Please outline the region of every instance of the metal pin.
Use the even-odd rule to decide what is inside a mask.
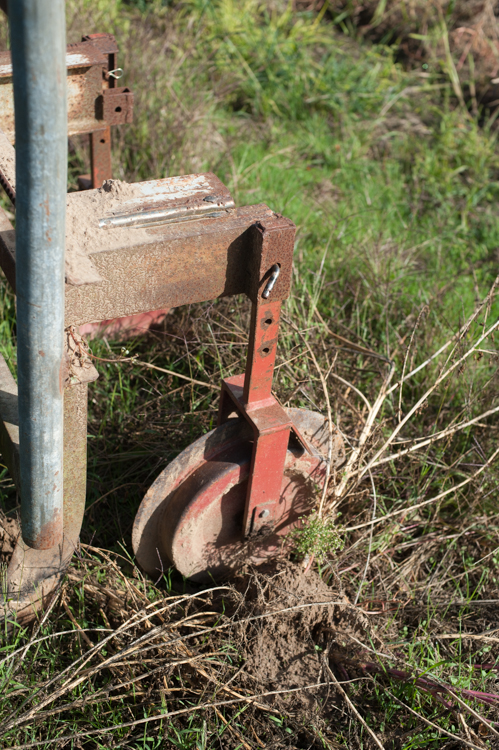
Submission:
[[[271,271],[271,275],[267,283],[263,292],[262,293],[262,298],[267,299],[272,291],[279,276],[280,272],[280,266],[277,264],[273,264]]]

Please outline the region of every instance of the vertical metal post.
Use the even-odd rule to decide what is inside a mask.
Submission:
[[[67,114],[65,48],[65,0],[17,0],[9,4],[9,11],[13,72],[15,116],[17,197],[16,206],[16,257],[18,386],[19,390],[21,506],[22,535],[25,543],[36,549],[48,549],[61,542],[63,533],[63,389],[64,263],[67,174]]]
[[[91,177],[91,188],[101,188],[104,181],[112,178],[111,145],[111,128],[107,127],[104,129],[95,131],[90,134]]]

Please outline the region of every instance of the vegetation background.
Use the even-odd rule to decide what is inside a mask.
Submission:
[[[89,493],[81,550],[47,618],[6,638],[0,654],[0,726],[2,747],[245,748],[347,748],[498,747],[498,697],[495,686],[498,662],[497,605],[499,601],[498,426],[497,274],[499,245],[497,120],[499,95],[499,27],[494,3],[393,0],[290,2],[283,0],[67,0],[68,43],[95,31],[115,33],[120,49],[121,82],[135,93],[135,121],[113,134],[114,177],[130,181],[212,170],[226,183],[239,205],[264,202],[298,224],[293,292],[286,307],[275,388],[283,404],[313,408],[331,417],[345,437],[349,460],[342,476],[333,476],[324,507],[296,548],[297,570],[305,556],[313,574],[355,613],[358,630],[338,627],[328,643],[302,631],[314,649],[330,659],[317,662],[330,687],[304,711],[293,699],[279,703],[250,696],[236,623],[249,617],[242,593],[195,590],[170,572],[153,585],[134,567],[130,528],[140,499],[157,474],[181,450],[215,424],[217,396],[212,383],[243,368],[249,307],[244,299],[228,300],[173,311],[161,326],[125,344],[139,359],[205,383],[205,387],[119,359],[123,344],[103,338],[92,341],[93,354],[117,361],[98,365],[101,378],[92,386],[89,428]],[[15,370],[15,311],[12,293],[3,285],[0,348]],[[70,145],[70,182],[88,170],[86,142],[74,139]],[[1,481],[3,513],[15,518],[17,500],[6,472]],[[344,547],[334,553],[320,547],[332,521]]]

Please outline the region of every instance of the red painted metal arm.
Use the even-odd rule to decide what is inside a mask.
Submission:
[[[254,442],[242,531],[245,537],[268,532],[279,515],[279,504],[286,456],[292,429],[305,450],[308,445],[297,432],[288,415],[271,393],[278,338],[279,320],[282,300],[288,296],[290,287],[295,228],[288,220],[277,216],[263,223],[259,223],[253,227],[254,237],[254,257],[251,265],[252,273],[248,295],[253,300],[247,362],[245,375],[227,379],[223,382],[218,423],[226,421],[231,413],[235,410],[249,421],[253,428]]]

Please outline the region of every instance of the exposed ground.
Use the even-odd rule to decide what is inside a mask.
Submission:
[[[497,286],[499,253],[497,117],[493,63],[497,9],[491,3],[317,2],[194,0],[178,3],[71,0],[67,5],[69,42],[94,31],[112,31],[120,43],[123,79],[136,93],[135,124],[119,130],[114,139],[115,177],[132,181],[211,169],[228,185],[239,205],[264,202],[293,219],[298,226],[293,294],[286,306],[274,391],[284,404],[315,409],[330,417],[343,433],[348,451],[345,469],[331,477],[322,520],[333,522],[344,547],[321,558],[313,523],[293,554],[264,570],[243,570],[235,580],[206,589],[184,581],[171,569],[153,583],[134,565],[130,527],[140,500],[158,473],[188,444],[215,425],[218,396],[214,383],[243,369],[250,307],[240,298],[173,310],[158,327],[123,344],[105,337],[92,341],[92,349],[100,373],[90,396],[88,499],[81,548],[49,613],[32,627],[3,637],[0,659],[0,734],[3,747],[238,748],[498,748],[499,583]],[[15,313],[13,296],[3,286],[0,346],[15,372]],[[84,140],[71,143],[70,182],[88,170]],[[0,479],[3,514],[14,520],[18,509],[11,481],[5,472]],[[131,356],[189,378],[184,380],[129,360]],[[463,58],[462,40],[475,39]],[[487,55],[473,44],[483,37]]]

